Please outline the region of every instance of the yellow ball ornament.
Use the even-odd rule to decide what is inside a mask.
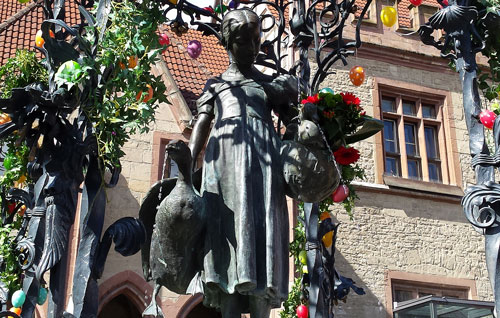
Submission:
[[[383,24],[388,27],[391,27],[396,23],[397,19],[397,12],[395,8],[390,6],[386,6],[388,7],[384,7],[381,11],[380,17]]]

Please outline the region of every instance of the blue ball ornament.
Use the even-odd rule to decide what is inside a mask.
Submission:
[[[18,308],[22,307],[25,301],[26,297],[26,295],[23,290],[17,290],[17,291],[13,293],[11,300],[12,304],[12,306]]]
[[[39,290],[38,296],[37,299],[37,304],[39,305],[43,305],[45,302],[46,301],[48,292],[46,288],[41,287]]]
[[[324,87],[326,88],[322,88],[319,92],[321,94],[330,94],[334,95],[335,94],[333,89],[328,87]]]

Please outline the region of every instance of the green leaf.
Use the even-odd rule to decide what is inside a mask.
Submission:
[[[370,137],[382,130],[384,126],[383,121],[369,117],[365,117],[364,122],[360,129],[353,134],[350,135],[345,138],[347,144],[351,144],[365,139]]]

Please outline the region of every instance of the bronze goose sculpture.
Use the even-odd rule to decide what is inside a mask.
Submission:
[[[205,210],[202,198],[195,191],[192,183],[191,160],[190,150],[184,142],[176,140],[169,143],[166,148],[167,154],[178,164],[179,174],[175,186],[167,196],[161,201],[155,219],[155,223],[151,239],[149,263],[151,279],[155,280],[155,287],[151,303],[144,312],[143,316],[163,317],[163,313],[156,303],[156,296],[161,286],[165,286],[170,290],[179,294],[184,294],[189,284],[201,267],[199,260],[202,252],[199,248],[204,245],[200,243],[205,226]]]

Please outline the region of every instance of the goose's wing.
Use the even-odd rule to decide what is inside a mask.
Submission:
[[[139,212],[139,218],[145,227],[146,233],[146,240],[141,248],[143,271],[144,276],[147,281],[151,278],[150,265],[149,261],[150,259],[150,252],[151,240],[158,206],[163,201],[176,185],[177,178],[167,178],[169,179],[164,179],[155,183],[146,195],[141,205]],[[196,190],[200,191],[202,176],[202,169],[199,169],[193,173],[193,185]]]
[[[143,272],[145,279],[149,280],[151,275],[150,270],[150,263],[149,265],[151,238],[153,231],[157,209],[161,202],[172,190],[177,182],[177,178],[170,178],[161,180],[154,184],[145,197],[141,205],[139,212],[139,218],[145,227],[146,233],[146,239],[141,249]]]

